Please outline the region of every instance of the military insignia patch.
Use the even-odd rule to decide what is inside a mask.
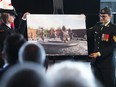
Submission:
[[[115,43],[116,41],[116,36],[113,36],[113,39]]]

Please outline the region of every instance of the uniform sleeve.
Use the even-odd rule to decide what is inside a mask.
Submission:
[[[0,53],[3,49],[3,43],[7,35],[4,30],[1,30],[0,28]]]
[[[88,52],[89,54],[93,52],[94,50],[94,30],[92,26],[91,28],[87,29],[87,35],[88,47]]]
[[[16,30],[17,33],[24,34],[24,33],[26,29],[26,24],[27,26],[26,21],[27,20],[21,20],[19,24],[19,26]]]
[[[95,29],[99,24],[100,23],[96,23],[92,28],[91,26],[88,30],[87,28],[87,36],[88,48],[88,52],[89,54],[93,52],[94,52],[95,44],[94,39]]]

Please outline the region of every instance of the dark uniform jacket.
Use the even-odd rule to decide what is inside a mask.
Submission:
[[[110,22],[110,23],[105,26],[104,27],[101,23],[97,23],[93,28],[94,32],[94,40],[95,44],[94,48],[94,52],[100,52],[101,54],[101,56],[94,59],[95,58],[92,58],[92,62],[91,63],[94,67],[105,68],[114,68],[115,60],[113,56],[114,48],[115,50],[116,38],[116,25],[115,25]]]

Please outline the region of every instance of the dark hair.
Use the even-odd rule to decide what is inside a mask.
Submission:
[[[112,9],[111,8],[107,6],[108,7],[105,7],[100,10],[100,14],[108,14],[110,17],[112,14]]]
[[[26,42],[26,39],[22,36],[24,35],[18,34],[13,34],[9,36],[5,39],[4,44],[3,50],[3,54],[6,55],[6,59],[8,63],[13,64],[17,62],[18,60],[18,53],[19,49],[22,45],[22,44]]]

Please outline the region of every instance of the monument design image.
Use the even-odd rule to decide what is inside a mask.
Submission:
[[[47,55],[53,56],[60,55],[88,55],[87,39],[86,28],[86,21],[85,23],[86,18],[85,15],[69,15],[64,14],[60,15],[52,14],[32,14],[27,16],[27,29],[28,41],[31,41],[38,42],[44,46],[45,50]]]

